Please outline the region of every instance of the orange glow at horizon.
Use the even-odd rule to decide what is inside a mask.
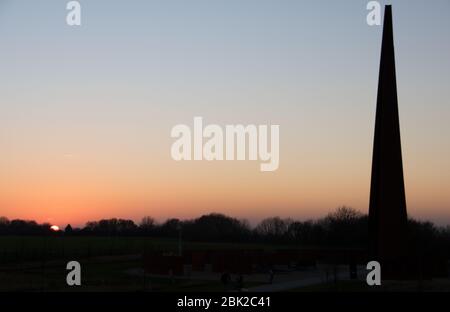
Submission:
[[[285,161],[277,172],[267,174],[259,172],[255,162],[227,162],[214,164],[206,162],[190,163],[166,162],[165,169],[154,167],[137,175],[138,169],[131,165],[125,170],[118,171],[114,166],[108,173],[107,168],[92,168],[92,173],[84,167],[85,172],[64,168],[59,171],[51,170],[45,175],[31,171],[28,178],[11,172],[9,183],[0,183],[0,197],[1,215],[11,218],[33,219],[39,222],[44,222],[82,226],[88,221],[114,217],[129,219],[139,222],[144,216],[151,216],[161,222],[169,218],[187,219],[213,212],[223,213],[233,217],[249,219],[254,222],[270,216],[290,217],[296,219],[312,219],[324,216],[339,206],[347,205],[367,214],[370,174],[368,165],[356,169],[347,177],[350,171],[345,171],[346,161],[329,165],[327,176],[321,175],[314,163],[300,164]],[[406,181],[408,200],[408,210],[410,215],[430,219],[429,215],[445,216],[445,200],[429,201],[428,194],[439,194],[440,190],[430,188],[420,187],[406,176]],[[421,208],[431,202],[435,204],[426,211]],[[318,162],[323,170],[324,165]]]

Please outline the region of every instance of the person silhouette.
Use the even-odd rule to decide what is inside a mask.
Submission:
[[[231,279],[231,277],[229,273],[228,272],[224,272],[221,276],[221,281],[225,288],[227,289],[230,281]]]
[[[272,268],[270,269],[269,270],[269,283],[272,284],[273,282],[274,276],[274,272]]]
[[[238,291],[242,291],[242,290],[244,286],[244,279],[242,274],[238,274],[240,275],[237,278],[237,285]]]

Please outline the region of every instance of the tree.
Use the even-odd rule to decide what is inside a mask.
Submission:
[[[151,228],[155,227],[156,223],[155,219],[151,217],[147,216],[145,217],[143,217],[141,222],[140,226],[144,228]]]
[[[217,213],[212,213],[210,214],[201,216],[201,217],[187,223],[183,227],[184,235],[189,238],[194,240],[209,241],[240,241],[248,239],[251,232],[247,221],[240,221],[240,220]]]
[[[323,227],[326,233],[326,239],[329,245],[343,245],[347,246],[352,245],[363,245],[367,242],[368,236],[368,221],[367,216],[350,207],[343,206],[338,208],[335,212],[329,214],[323,220],[319,220],[319,224]]]
[[[167,220],[159,227],[159,231],[161,235],[161,236],[172,237],[177,237],[181,223],[180,219],[172,218]]]
[[[0,217],[0,234],[7,234],[9,229],[10,221],[5,217]]]
[[[317,238],[314,234],[314,228],[317,226],[311,221],[307,221],[303,222],[299,221],[294,221],[296,222],[293,222],[288,226],[287,235],[289,239],[299,243],[306,244],[312,244]]]
[[[274,217],[270,218],[267,218],[263,220],[257,225],[255,229],[256,233],[262,236],[272,240],[277,240],[283,238],[287,233],[289,226],[293,221],[290,219],[282,219],[279,217]]]
[[[69,234],[69,235],[73,233],[73,229],[71,225],[69,223],[65,228],[64,232],[66,233],[64,234]]]
[[[139,227],[140,233],[147,235],[151,235],[155,234],[157,226],[155,219],[151,217],[147,216],[143,218],[142,219],[142,220]]]
[[[329,213],[327,217],[326,217],[329,221],[336,222],[351,223],[356,221],[363,216],[360,212],[350,207],[342,206],[343,207],[338,207],[336,211],[332,213]]]
[[[84,230],[85,232],[94,234],[99,235],[126,235],[135,234],[137,230],[136,224],[131,220],[113,218],[111,219],[103,219],[97,222],[88,222]]]

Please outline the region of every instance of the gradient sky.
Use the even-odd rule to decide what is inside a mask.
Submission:
[[[234,0],[82,1],[82,27],[70,27],[65,24],[67,0],[14,1],[0,0],[0,215],[62,225],[69,223],[80,225],[87,221],[107,217],[131,218],[137,221],[148,214],[161,221],[169,217],[189,218],[210,212],[220,212],[252,221],[275,215],[304,219],[321,216],[341,205],[347,205],[367,213],[373,133],[382,28],[366,25],[366,1]],[[408,210],[410,216],[450,224],[450,0],[393,0],[393,7],[399,103]],[[280,168],[273,173],[262,173],[256,161],[176,162],[170,158],[170,129],[181,122],[192,126],[193,116],[203,116],[205,124],[280,124]]]

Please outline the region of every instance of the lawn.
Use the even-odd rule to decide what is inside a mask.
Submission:
[[[178,252],[178,239],[155,238],[139,237],[67,237],[61,236],[51,237],[29,236],[0,236],[0,264],[25,261],[45,261],[57,259],[76,258],[87,258],[101,256],[140,254],[151,251],[157,251]],[[209,243],[187,242],[183,242],[183,249],[188,250],[209,250],[241,248],[252,249],[270,249],[274,247],[258,244]]]
[[[193,280],[177,278],[150,277],[148,276],[130,274],[129,271],[140,267],[140,261],[113,261],[105,262],[83,261],[82,268],[82,285],[70,287],[66,285],[66,276],[67,272],[63,263],[49,267],[22,268],[18,267],[14,270],[0,271],[0,291],[48,291],[57,292],[62,291],[67,292],[118,291],[135,292],[152,291],[181,291],[185,292],[204,291],[222,291],[225,289],[219,280],[215,281],[207,280]],[[259,283],[252,283],[245,286],[255,286]]]
[[[420,282],[416,280],[406,281],[385,281],[379,286],[368,286],[365,280],[343,281],[339,281],[336,283],[321,284],[303,287],[289,290],[288,292],[422,292],[446,292],[450,291],[450,279],[434,279],[432,280],[427,280]]]
[[[178,239],[143,237],[108,237],[86,236],[0,236],[0,265],[10,263],[15,263],[27,261],[48,261],[58,259],[66,259],[70,258],[81,259],[102,256],[113,256],[120,255],[141,254],[152,251],[178,252]],[[294,245],[265,244],[261,243],[232,243],[183,242],[182,245],[183,250],[201,250],[252,249],[268,250],[283,249],[296,249],[302,247]]]
[[[143,267],[141,254],[152,251],[178,252],[178,239],[134,237],[69,237],[59,236],[49,237],[27,236],[0,236],[0,291],[137,291],[222,291],[223,287],[219,280],[215,281],[190,280],[186,279],[152,278],[127,273],[127,271]],[[270,249],[275,247],[255,244],[209,243],[183,242],[183,250],[218,250],[242,248],[249,249]],[[82,261],[82,288],[68,287],[66,283],[66,263],[72,260]],[[245,285],[254,286],[259,284]]]

